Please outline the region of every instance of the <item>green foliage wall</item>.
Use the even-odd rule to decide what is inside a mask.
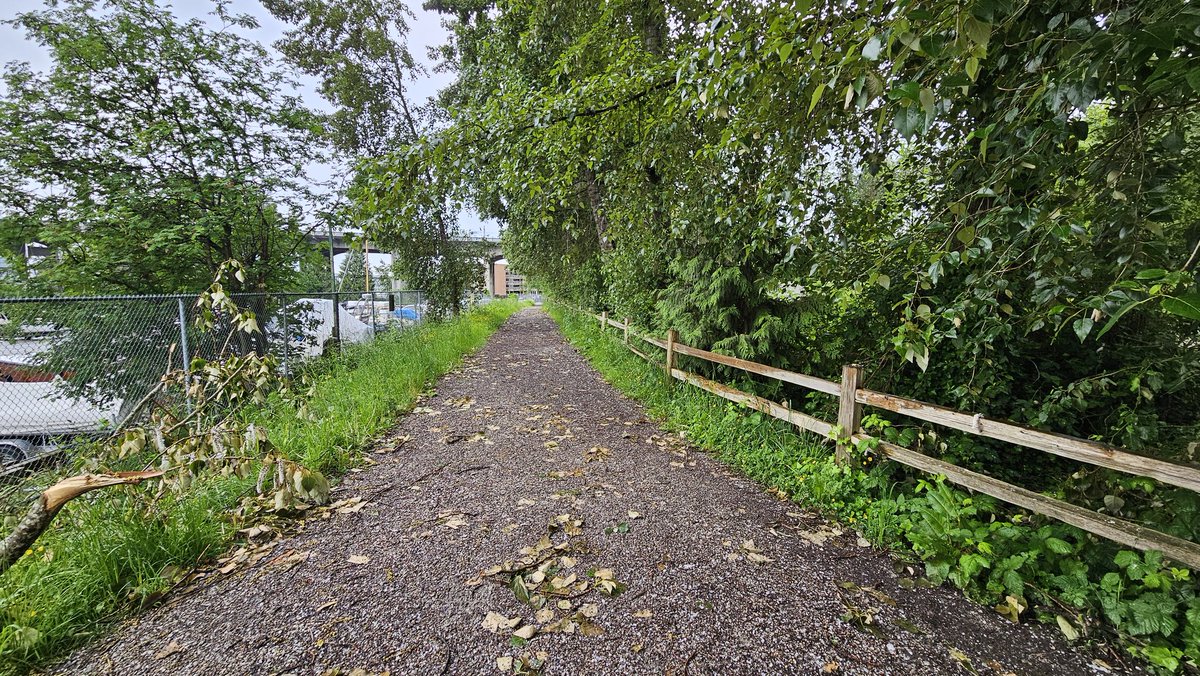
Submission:
[[[452,42],[441,53],[459,78],[440,100],[451,124],[377,162],[372,172],[410,203],[435,190],[469,202],[506,224],[506,255],[553,293],[659,331],[675,327],[687,343],[832,378],[846,362],[862,363],[869,387],[1119,445],[1158,457],[1193,463],[1200,438],[1200,237],[1194,188],[1200,177],[1200,11],[1185,3],[973,0],[722,2],[615,0],[598,3],[512,0],[478,12],[451,2]],[[1198,497],[1061,460],[896,419],[880,418],[893,440],[998,477],[1196,540]],[[952,571],[968,587],[985,574],[975,558],[961,562],[981,512],[921,556],[953,556]],[[830,402],[785,389],[771,393],[828,417]],[[1110,554],[1089,549],[1090,570],[1126,575]],[[913,537],[939,518],[932,508],[913,512]],[[1179,633],[1149,631],[1177,660]],[[901,471],[887,478],[911,495],[917,478]],[[1023,535],[1007,555],[1047,549]],[[1030,570],[1074,575],[1046,557]],[[1190,599],[1176,594],[1169,614],[1177,621]]]

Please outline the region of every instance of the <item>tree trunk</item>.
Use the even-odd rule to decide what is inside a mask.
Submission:
[[[607,238],[608,223],[604,212],[600,188],[595,171],[586,165],[582,169],[582,177],[587,198],[594,222],[599,245],[602,251],[610,251],[612,247]]]

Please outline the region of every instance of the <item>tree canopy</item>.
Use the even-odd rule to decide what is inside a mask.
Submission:
[[[27,64],[9,64],[3,73],[5,93],[0,105],[0,239],[12,250],[34,241],[48,245],[53,255],[39,265],[26,285],[34,290],[94,293],[191,291],[204,288],[224,260],[242,260],[246,273],[245,290],[284,289],[304,251],[303,216],[311,189],[304,177],[306,165],[322,159],[321,120],[296,98],[288,71],[274,64],[264,47],[239,36],[237,29],[254,27],[253,19],[228,13],[223,3],[215,5],[220,30],[199,19],[181,21],[151,0],[110,0],[99,6],[87,0],[65,0],[42,10],[20,14],[9,22],[49,51],[51,66],[47,73],[34,72]]]
[[[991,0],[964,3],[918,0],[898,3],[724,2],[714,7],[647,0],[566,4],[526,0],[495,4],[439,3],[455,32],[441,55],[459,77],[441,98],[451,123],[375,163],[366,180],[392,203],[408,209],[448,192],[504,222],[508,258],[546,288],[661,328],[676,327],[686,342],[829,375],[850,360],[866,362],[872,383],[960,406],[1180,457],[1196,434],[1199,304],[1196,281],[1200,227],[1194,217],[1200,11],[1176,2],[1117,3],[1061,1],[1033,5]]]
[[[433,129],[439,112],[410,99],[409,82],[425,72],[409,51],[406,42],[411,11],[399,0],[263,0],[271,14],[294,26],[276,45],[292,63],[320,80],[320,90],[336,109],[331,118],[331,134],[338,147],[357,161],[368,162],[397,148],[413,144]],[[361,208],[351,210],[350,219],[366,232],[371,241],[393,252],[396,259],[395,271],[412,287],[427,290],[432,315],[458,312],[467,293],[477,288],[483,272],[477,248],[466,242],[455,218],[459,205],[448,192],[426,191],[420,200],[396,202],[371,186],[355,171],[347,190]],[[439,185],[426,166],[418,179],[433,187]]]

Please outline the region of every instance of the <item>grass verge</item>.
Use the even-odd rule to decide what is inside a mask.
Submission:
[[[0,578],[0,673],[24,673],[48,662],[108,628],[115,621],[159,599],[186,570],[226,550],[237,527],[229,515],[253,486],[253,479],[214,477],[198,483],[183,495],[166,494],[153,499],[147,488],[123,487],[92,493],[69,503],[32,550]],[[343,355],[318,365],[303,415],[279,397],[252,415],[279,449],[310,467],[334,477],[352,465],[361,450],[415,402],[428,383],[452,368],[464,355],[481,347],[491,333],[521,305],[514,301],[496,301],[447,322],[426,325],[362,345],[349,346]],[[48,471],[27,481],[26,495],[33,495],[62,475]]]

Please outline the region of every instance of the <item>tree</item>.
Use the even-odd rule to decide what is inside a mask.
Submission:
[[[366,260],[363,250],[359,248],[351,248],[344,259],[339,272],[339,291],[347,293],[361,293],[366,291]]]
[[[297,26],[276,44],[291,62],[320,81],[320,90],[337,109],[331,119],[331,133],[337,148],[359,160],[381,156],[395,148],[414,143],[432,126],[434,111],[422,111],[410,98],[406,82],[423,71],[408,51],[405,41],[411,11],[399,0],[264,0],[264,4],[277,18]],[[475,287],[483,272],[476,247],[465,240],[454,217],[458,203],[449,191],[395,194],[395,185],[357,180],[350,183],[349,193],[355,203],[353,222],[364,229],[372,242],[391,251],[396,258],[396,270],[412,287],[427,290],[431,316],[461,311],[465,294]],[[420,181],[427,185],[438,185],[425,168]]]
[[[374,291],[381,292],[390,291],[393,286],[393,276],[392,267],[383,262],[374,268],[371,279],[371,284]]]
[[[10,64],[4,71],[5,91],[0,110],[0,239],[11,249],[33,240],[49,245],[52,255],[32,269],[27,283],[31,290],[76,293],[129,293],[191,291],[203,287],[223,261],[234,258],[245,264],[245,282],[236,282],[233,291],[279,289],[288,285],[306,245],[303,218],[309,190],[304,180],[305,165],[324,156],[315,135],[321,120],[289,92],[294,84],[261,47],[239,36],[235,30],[256,26],[250,17],[230,15],[222,2],[216,5],[215,16],[224,26],[216,31],[200,20],[182,22],[150,0],[107,0],[98,7],[89,0],[65,0],[49,9],[21,14],[8,22],[48,49],[52,64],[48,73],[36,73],[26,64]]]

